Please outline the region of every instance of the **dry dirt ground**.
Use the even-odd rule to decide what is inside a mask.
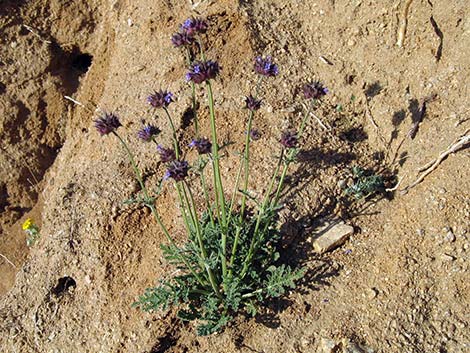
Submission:
[[[415,0],[411,3],[403,48],[395,46],[406,1],[351,0],[195,1],[105,0],[77,1],[37,0],[28,2],[8,0],[0,2],[0,228],[0,253],[13,263],[0,258],[0,343],[1,352],[327,352],[325,340],[349,340],[375,352],[466,352],[470,351],[469,306],[470,201],[469,154],[465,147],[448,157],[418,185],[405,193],[399,191],[417,179],[419,168],[435,158],[470,128],[467,103],[470,68],[470,17],[467,0]],[[272,303],[255,319],[240,318],[223,332],[209,337],[196,337],[193,326],[179,322],[173,313],[144,313],[130,306],[144,289],[173,270],[162,261],[159,245],[165,239],[144,208],[122,204],[138,190],[124,153],[113,138],[98,136],[93,127],[95,107],[115,111],[123,121],[122,131],[137,154],[148,184],[156,183],[163,171],[153,150],[134,137],[142,119],[155,122],[164,130],[163,143],[171,138],[166,123],[152,116],[144,100],[152,89],[168,88],[179,97],[173,108],[183,140],[190,141],[194,125],[181,118],[190,106],[190,89],[183,79],[185,71],[184,57],[168,40],[179,24],[192,14],[208,18],[207,55],[219,61],[223,69],[215,85],[220,139],[234,141],[222,163],[227,189],[232,188],[238,149],[243,140],[245,112],[241,109],[243,96],[254,86],[253,56],[271,53],[280,67],[280,75],[263,86],[264,105],[254,124],[264,134],[254,147],[252,187],[266,184],[280,130],[298,120],[302,106],[297,87],[309,79],[320,79],[332,92],[316,112],[324,126],[312,119],[308,127],[301,160],[291,169],[290,189],[284,196],[285,259],[308,268],[305,280],[285,298]],[[339,185],[354,164],[392,176],[389,187],[401,180],[398,190],[372,202],[347,204]],[[311,243],[315,226],[330,217],[341,217],[355,228],[355,233],[341,248],[323,255],[313,253]],[[168,187],[157,202],[165,222],[180,241],[184,239],[172,190]],[[32,247],[27,249],[21,223],[30,216],[40,227],[41,239]],[[204,131],[208,132],[206,108],[200,107]],[[422,118],[413,140],[407,133]],[[64,99],[65,94],[85,104],[85,108]]]

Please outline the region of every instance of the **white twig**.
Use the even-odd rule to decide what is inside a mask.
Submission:
[[[323,56],[319,56],[320,61],[321,61],[326,64],[328,65],[332,65],[334,64]]]
[[[322,122],[320,118],[316,116],[313,112],[310,112],[310,115],[316,119],[319,124],[324,130],[329,131],[331,130],[331,127],[327,126]]]
[[[403,180],[406,176],[405,174],[403,177],[399,179],[399,180],[395,186],[391,188],[386,188],[385,191],[387,192],[391,192],[397,190],[399,186]]]
[[[449,146],[449,148],[441,153],[435,160],[429,163],[425,166],[418,170],[423,173],[418,177],[416,181],[402,190],[401,191],[405,193],[410,189],[422,182],[423,179],[438,167],[441,162],[449,155],[456,152],[460,149],[466,144],[470,143],[470,139],[469,130],[467,130],[462,136],[455,140],[453,144]]]
[[[73,102],[74,103],[83,107],[84,107],[86,106],[82,103],[76,100],[69,96],[65,95],[64,98]]]
[[[397,41],[396,45],[401,48],[403,45],[404,40],[406,32],[408,20],[408,15],[410,6],[413,0],[407,0],[404,6],[404,9],[398,30],[397,37]]]
[[[386,146],[386,142],[384,138],[378,125],[372,115],[368,100],[366,95],[364,95],[366,109],[365,110],[365,114],[373,126],[376,131],[376,133],[378,137],[381,141],[384,146]]]
[[[31,33],[37,37],[42,41],[49,44],[52,43],[51,41],[43,39],[33,28],[27,25],[23,24],[22,26],[24,27]]]
[[[0,257],[1,257],[8,263],[15,268],[17,268],[13,262],[9,260],[6,256],[0,253]]]

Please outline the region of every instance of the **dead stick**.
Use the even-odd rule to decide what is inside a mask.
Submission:
[[[435,161],[425,170],[422,173],[415,182],[400,191],[407,193],[406,192],[410,189],[422,182],[423,179],[438,167],[439,164],[449,155],[456,152],[465,145],[470,142],[470,136],[467,131],[464,135],[457,139],[447,150],[443,151]]]
[[[321,119],[312,112],[310,112],[310,115],[313,116],[318,123],[324,130],[329,131],[331,130],[331,128],[326,126],[321,120]]]
[[[404,10],[402,16],[400,25],[398,30],[397,37],[397,41],[396,45],[401,48],[403,45],[405,35],[407,27],[408,19],[408,15],[410,6],[413,0],[407,0],[404,6]]]
[[[0,257],[1,257],[8,263],[15,268],[17,268],[13,262],[9,260],[6,256],[0,253]]]
[[[427,163],[427,164],[423,166],[418,169],[419,172],[423,172],[432,166],[436,161],[437,160],[433,160]],[[449,150],[452,146],[453,145],[459,142],[464,136],[468,134],[470,130],[467,130],[463,135],[453,142],[453,143],[449,148]]]

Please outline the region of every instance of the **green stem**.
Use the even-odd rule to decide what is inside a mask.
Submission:
[[[187,212],[188,209],[190,212],[190,205],[184,202],[183,194],[180,185],[177,183],[175,183],[175,188],[176,188],[179,200],[181,211],[183,218],[185,224],[187,229],[188,234],[191,234],[191,228]],[[193,220],[191,216],[191,222],[193,226],[195,230],[195,225]]]
[[[188,216],[186,210],[187,208],[184,203],[183,200],[181,189],[178,183],[175,184],[179,200],[181,211],[185,225],[189,235],[191,232],[191,228],[189,223]],[[157,140],[152,139],[155,143],[158,147],[158,143],[155,141]]]
[[[249,116],[247,126],[247,131],[245,140],[244,163],[244,181],[242,199],[241,207],[240,212],[240,220],[242,220],[244,215],[246,204],[246,200],[247,196],[246,195],[248,187],[249,175],[249,170],[250,148],[250,133],[252,126],[252,124],[254,113],[251,109]]]
[[[227,220],[225,199],[221,176],[220,172],[218,147],[215,117],[213,94],[210,81],[207,81],[207,88],[209,105],[212,142],[212,155],[215,190],[216,190],[216,199],[218,199],[218,211],[221,216],[221,224],[222,228],[221,243],[222,250],[221,257],[223,276],[225,278],[227,270],[226,246],[227,240]]]
[[[314,108],[315,104],[315,99],[312,99],[310,102],[310,106],[309,104],[306,112],[303,117],[299,131],[297,134],[297,138],[300,139],[304,131],[306,124],[310,118],[310,113],[313,108]]]
[[[175,151],[176,159],[179,159],[180,153],[179,144],[177,138],[176,129],[172,119],[167,108],[165,107],[163,107],[164,110],[169,121],[172,131],[172,135],[174,147]]]
[[[250,136],[254,114],[254,110],[250,110],[246,131],[245,145],[244,156],[243,154],[244,162],[244,182],[241,207],[239,217],[240,223],[236,230],[234,241],[232,248],[230,262],[230,267],[229,276],[232,272],[231,268],[233,264],[236,251],[238,246],[239,238],[241,231],[241,224],[242,224],[245,211],[247,194],[249,177],[250,146],[251,141]],[[264,76],[260,75],[255,88],[255,94],[254,99],[258,99],[257,98],[262,82]],[[231,217],[232,209],[234,200],[232,200],[229,217]],[[237,180],[236,186],[238,186],[238,175]]]
[[[202,43],[202,42],[199,36],[197,36],[197,42],[200,50],[201,60],[204,61],[206,60],[204,50]]]
[[[280,195],[288,168],[294,157],[296,150],[292,149],[287,157],[287,159],[281,175],[275,196],[273,199],[272,206],[275,206],[279,200]],[[315,100],[313,98],[308,106],[307,110],[302,119],[301,125],[299,130],[297,134],[297,139],[300,139],[302,136],[306,125],[310,118],[310,113],[315,104]]]
[[[207,185],[205,179],[204,173],[204,169],[201,169],[200,172],[200,176],[201,184],[203,191],[204,196],[206,203],[207,211],[209,215],[210,221],[212,226],[215,226],[215,222],[213,216],[211,207],[209,195],[207,189]]]
[[[265,210],[269,200],[269,195],[271,194],[275,181],[280,169],[284,156],[284,149],[282,149],[276,168],[268,188],[265,195],[263,202],[259,210],[258,215],[248,253],[245,259],[243,268],[240,277],[241,279],[245,276],[254,253],[256,243],[260,224],[261,224],[261,220],[265,212]]]
[[[192,108],[194,121],[195,131],[196,138],[200,137],[199,136],[198,122],[197,113],[197,106],[195,84],[192,80],[191,82],[192,102]],[[191,64],[191,55],[190,50],[188,47],[186,53],[187,53],[186,57],[187,61],[187,65],[190,66]]]
[[[149,195],[142,178],[141,173],[135,161],[134,157],[127,144],[121,137],[120,135],[115,132],[112,133],[120,140],[122,145],[126,151],[138,181],[144,194],[146,201],[145,205],[150,209],[152,214],[162,230],[167,239],[173,247],[177,248],[176,244],[163,223],[154,205],[149,203],[150,199]],[[193,267],[189,263],[185,256],[181,254],[178,255],[188,269],[196,279],[202,286],[205,286],[205,282],[201,278],[195,271]]]
[[[221,177],[220,171],[219,160],[219,149],[217,139],[214,105],[212,89],[210,82],[211,81],[207,81],[207,86],[208,96],[210,115],[210,119],[212,138],[212,159],[214,171],[214,181],[216,190],[216,194],[219,201],[219,205],[220,209],[222,225],[225,226],[226,224],[226,210],[225,199]]]
[[[185,189],[187,189],[189,194],[193,212],[194,221],[196,225],[196,232],[201,253],[202,258],[206,263],[207,257],[207,252],[204,245],[199,221],[197,217],[197,211],[195,201],[191,190],[187,182],[184,182]],[[209,280],[214,291],[217,296],[221,298],[221,295],[218,288],[218,284],[215,276],[211,268],[205,263],[205,268],[209,277]]]
[[[233,210],[235,202],[235,199],[238,192],[238,187],[241,176],[241,173],[244,165],[241,163],[240,163],[236,178],[234,189],[232,193],[232,197],[230,203],[230,207],[229,207],[227,224],[229,225],[231,221],[232,213],[233,215]]]

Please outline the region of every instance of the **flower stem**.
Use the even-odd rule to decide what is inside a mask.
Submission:
[[[257,241],[258,233],[262,218],[265,213],[267,204],[268,206],[269,197],[272,191],[274,184],[279,172],[282,162],[284,158],[284,149],[282,149],[281,153],[270,183],[265,195],[262,205],[258,212],[258,215],[248,253],[245,259],[242,271],[239,278],[243,278],[245,276],[255,251],[255,245]]]
[[[192,104],[192,109],[194,121],[195,133],[197,139],[199,136],[197,110],[196,91],[195,84],[192,80],[191,83]],[[191,64],[191,55],[190,50],[191,49],[187,48],[186,54],[187,65],[190,66]]]
[[[245,142],[245,149],[243,158],[244,160],[244,183],[243,188],[242,201],[240,211],[240,220],[242,220],[244,215],[246,205],[246,201],[249,177],[249,170],[250,148],[250,133],[252,126],[252,124],[254,113],[251,109],[249,116],[247,124],[247,130]]]
[[[246,129],[245,148],[243,157],[244,171],[244,182],[240,212],[239,216],[240,224],[237,228],[234,239],[234,243],[232,247],[230,262],[230,267],[232,267],[238,245],[241,228],[245,211],[247,194],[249,177],[250,146],[251,141],[250,136],[254,114],[254,110],[250,110]],[[255,88],[255,93],[254,98],[256,101],[262,82],[264,76],[260,75]],[[231,216],[233,201],[232,202],[229,217]],[[237,186],[238,184],[238,176],[237,178]],[[231,268],[229,273],[231,276]]]
[[[164,110],[169,121],[172,131],[173,144],[174,144],[176,159],[179,159],[180,153],[179,144],[177,138],[175,126],[167,108],[165,107],[163,107]]]
[[[278,202],[280,197],[280,193],[282,190],[286,174],[289,166],[293,159],[296,152],[295,148],[290,150],[286,160],[285,165],[281,174],[281,175],[273,201],[271,205],[275,207]],[[306,125],[309,120],[311,111],[315,104],[315,100],[313,98],[308,106],[307,110],[302,119],[301,125],[297,134],[297,138],[300,139],[304,131]]]
[[[143,181],[141,173],[135,161],[134,157],[127,144],[120,135],[113,131],[113,133],[119,140],[127,153],[129,159],[133,168],[136,177],[139,183],[144,194],[145,200],[145,205],[150,209],[152,214],[162,230],[167,239],[173,247],[177,248],[176,244],[163,223],[153,203],[154,202],[150,203],[150,198],[146,187]],[[201,278],[195,271],[193,267],[189,263],[185,256],[181,254],[178,254],[181,260],[196,279],[202,286],[205,286],[205,282]]]
[[[227,237],[227,220],[225,198],[220,171],[219,160],[219,149],[217,139],[213,94],[210,81],[207,81],[208,102],[209,104],[210,118],[212,141],[212,157],[214,178],[214,182],[216,193],[216,198],[218,201],[218,212],[221,217],[220,219],[222,227],[221,246],[222,248],[221,259],[223,275],[225,277],[227,269],[226,249]]]
[[[218,287],[218,284],[215,276],[212,270],[207,263],[207,251],[205,248],[202,236],[202,233],[197,215],[197,211],[195,201],[191,190],[189,186],[185,180],[183,188],[187,190],[190,197],[190,201],[192,205],[193,215],[193,219],[196,225],[196,234],[197,236],[202,258],[205,263],[205,268],[209,277],[209,280],[214,291],[217,296],[221,297]],[[186,196],[186,191],[185,194]]]
[[[200,171],[200,175],[201,185],[206,203],[207,211],[209,215],[210,221],[212,226],[215,226],[215,223],[214,218],[212,212],[209,196],[207,188],[207,185],[204,174],[204,169],[201,169]]]

